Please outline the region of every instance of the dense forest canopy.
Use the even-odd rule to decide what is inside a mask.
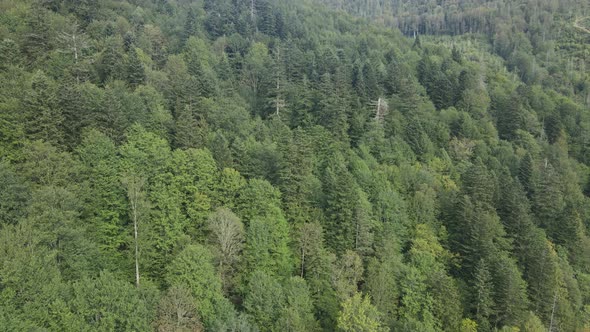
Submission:
[[[460,331],[582,331],[590,327],[590,7],[585,1],[529,0],[525,1],[333,0],[0,0],[0,331]]]

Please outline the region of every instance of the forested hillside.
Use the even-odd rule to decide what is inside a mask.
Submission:
[[[587,2],[581,1],[530,0],[518,5],[511,1],[197,0],[0,0],[0,331],[320,331],[391,332],[584,331],[590,327],[590,21]]]

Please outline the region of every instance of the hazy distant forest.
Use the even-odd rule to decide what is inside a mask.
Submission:
[[[571,332],[590,330],[590,1],[575,0],[0,0],[0,331],[80,331],[439,332]]]

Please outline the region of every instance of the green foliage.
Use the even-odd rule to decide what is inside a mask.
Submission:
[[[126,199],[127,193],[120,180],[116,145],[107,136],[96,130],[90,130],[83,135],[82,142],[78,148],[78,154],[83,165],[82,176],[87,185],[82,194],[84,202],[81,214],[89,224],[88,231],[95,239],[98,249],[101,253],[101,260],[107,270],[117,271],[121,266],[125,266],[129,263],[126,258],[128,253],[119,249],[129,244],[126,224],[128,212]]]
[[[382,326],[378,312],[370,302],[370,298],[366,296],[364,298],[359,292],[352,297],[344,302],[341,312],[338,318],[338,331],[359,331],[370,332],[389,331],[389,329]]]
[[[101,273],[97,279],[81,279],[72,286],[72,298],[70,306],[75,318],[81,320],[81,329],[86,330],[108,331],[117,330],[149,330],[152,319],[155,294],[153,288],[137,289],[131,284],[117,279],[110,273]]]
[[[31,79],[30,88],[23,97],[22,104],[25,121],[25,133],[30,140],[40,140],[57,145],[61,143],[62,137],[62,133],[60,129],[63,119],[62,111],[56,104],[57,87],[55,83],[41,71],[37,71]]]
[[[24,216],[27,203],[30,197],[30,190],[27,186],[25,181],[15,171],[10,163],[4,162],[0,162],[0,225],[15,224],[21,218]]]
[[[314,331],[318,328],[317,323],[313,315],[313,306],[307,285],[304,279],[297,277],[293,277],[285,281],[282,285],[274,278],[260,271],[257,271],[251,274],[250,280],[248,286],[248,291],[244,305],[247,313],[250,314],[254,322],[259,326],[261,331]]]
[[[0,330],[84,331],[88,330],[231,331],[500,331],[583,330],[590,323],[590,197],[590,137],[587,11],[586,2],[539,0],[516,6],[508,0],[475,1],[239,0],[174,1],[152,0],[118,1],[0,0],[0,257]]]
[[[526,332],[536,332],[545,331],[545,327],[542,322],[534,313],[530,312],[529,312],[525,320],[522,322],[521,327],[521,331]]]
[[[63,289],[63,285],[55,259],[56,253],[42,244],[39,238],[39,232],[29,223],[22,223],[14,226],[8,225],[0,230],[1,241],[0,248],[3,257],[0,267],[0,291],[3,315],[11,316],[9,322],[13,327],[40,328],[49,326],[53,320],[50,313],[51,305],[60,299],[60,293]]]
[[[129,84],[134,87],[139,85],[143,83],[145,79],[145,71],[141,62],[139,58],[138,51],[137,49],[133,49],[130,54],[127,60],[126,69],[126,79]]]
[[[292,270],[292,257],[289,248],[289,230],[286,220],[279,214],[270,215],[263,217],[257,217],[250,222],[246,236],[246,243],[244,249],[244,258],[247,271],[254,271],[259,270],[273,276],[288,276]]]
[[[248,290],[244,305],[246,312],[252,316],[253,321],[265,331],[274,331],[276,323],[280,316],[279,316],[284,297],[283,291],[279,282],[273,277],[261,271],[256,271],[251,274],[248,286]]]
[[[324,226],[326,230],[326,239],[329,246],[338,252],[341,252],[347,249],[351,249],[355,247],[355,229],[354,225],[355,211],[355,206],[358,201],[358,193],[355,189],[355,183],[353,178],[346,168],[344,161],[340,155],[336,155],[328,164],[325,170],[323,182],[323,187],[325,198],[325,208],[327,216],[329,222]]]
[[[291,277],[285,284],[283,287],[283,293],[285,297],[285,302],[279,324],[279,331],[317,331],[319,327],[317,322],[313,314],[313,304],[307,284],[303,278],[297,277]]]
[[[223,297],[222,290],[222,283],[212,264],[213,257],[207,249],[200,245],[190,245],[183,250],[169,265],[166,279],[169,285],[183,287],[189,290],[194,298],[197,309],[206,327],[213,327],[217,320],[222,322],[226,319],[230,318],[234,315],[233,308],[227,299]]]

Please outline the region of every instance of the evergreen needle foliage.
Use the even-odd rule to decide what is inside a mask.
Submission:
[[[580,0],[452,0],[0,0],[0,331],[356,331],[463,332],[522,331],[589,331],[590,327],[590,4]]]

